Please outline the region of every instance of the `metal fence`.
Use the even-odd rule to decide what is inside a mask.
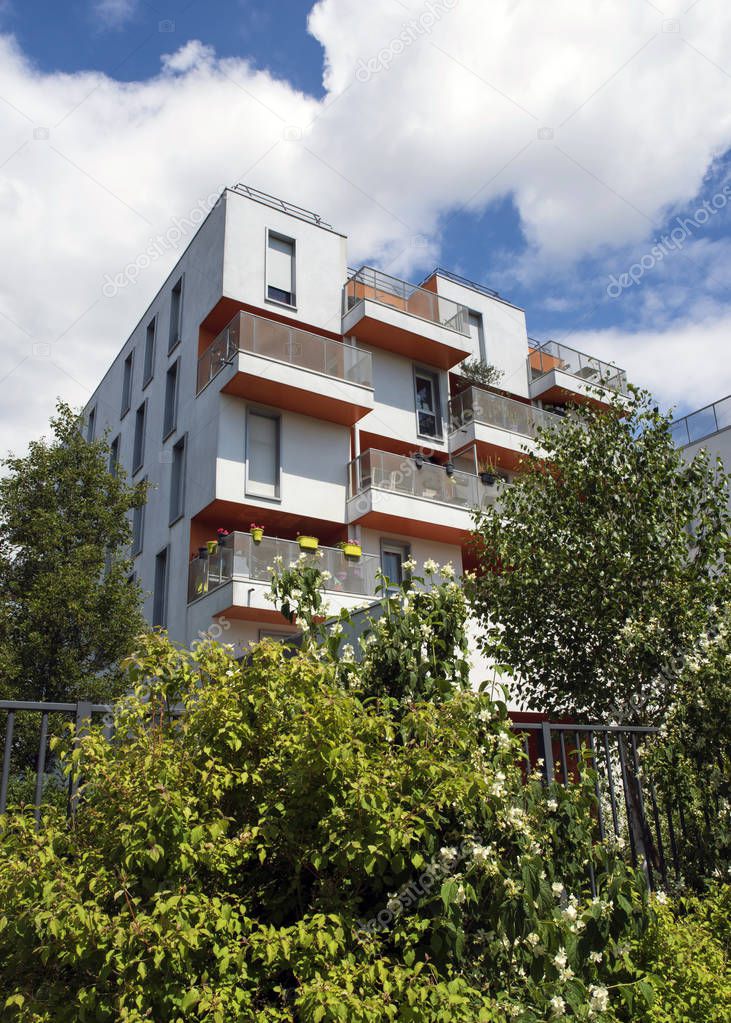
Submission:
[[[659,732],[653,727],[591,725],[513,720],[512,730],[522,738],[524,779],[539,770],[546,784],[558,783],[567,786],[579,782],[586,771],[591,769],[595,796],[596,840],[609,840],[624,850],[628,861],[644,870],[651,889],[667,885],[669,879],[680,880],[682,871],[681,845],[686,854],[700,841],[697,832],[690,832],[688,819],[690,808],[679,798],[669,798],[660,794],[642,761],[642,746]],[[44,786],[49,777],[49,741],[51,733],[59,734],[64,722],[74,721],[76,741],[86,725],[102,719],[106,736],[111,739],[114,729],[113,707],[89,702],[61,703],[0,701],[0,735],[2,743],[2,773],[0,777],[0,814],[13,802],[10,786],[20,784],[32,796],[21,801],[32,807],[38,824],[44,799]],[[76,803],[76,784],[67,785],[67,812],[73,813]],[[710,835],[713,806],[703,806],[703,819]],[[18,757],[19,724],[22,720],[22,756]]]

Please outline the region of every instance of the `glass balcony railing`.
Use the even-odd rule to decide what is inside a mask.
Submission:
[[[464,306],[441,296],[435,292],[390,276],[370,267],[363,267],[351,275],[345,285],[343,295],[344,315],[359,303],[367,299],[376,303],[394,308],[409,315],[429,321],[469,337],[469,310]]]
[[[449,405],[450,431],[452,432],[472,422],[495,427],[527,437],[536,438],[539,429],[562,425],[564,417],[477,387],[468,387],[451,399]]]
[[[239,312],[202,355],[198,361],[197,392],[201,391],[234,356],[239,351],[258,355],[307,370],[314,371],[330,377],[366,387],[373,387],[372,362],[370,352],[277,321],[243,312]]]
[[[731,395],[719,401],[694,412],[674,422],[670,427],[676,444],[680,447],[697,442],[711,435],[731,426]]]
[[[324,587],[328,592],[367,597],[376,595],[377,573],[380,566],[379,558],[363,554],[358,560],[346,557],[340,548],[320,547],[321,556],[314,552],[303,552],[296,541],[264,536],[259,543],[255,543],[250,533],[237,531],[229,535],[213,554],[199,555],[189,563],[188,603],[234,579],[264,583],[270,583],[275,558],[282,557],[284,567],[294,564],[303,553],[322,571],[331,573]]]
[[[372,488],[446,504],[469,510],[494,501],[498,495],[500,487],[505,484],[500,481],[488,486],[482,483],[478,476],[458,470],[448,471],[444,465],[430,463],[422,458],[369,449],[348,464],[350,499]]]
[[[530,351],[528,358],[529,373],[531,381],[536,380],[553,370],[559,371],[576,377],[586,383],[627,394],[627,373],[614,365],[555,342],[550,341]]]

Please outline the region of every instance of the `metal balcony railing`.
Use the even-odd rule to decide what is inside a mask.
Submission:
[[[234,356],[239,351],[254,354],[351,383],[366,387],[373,387],[372,362],[370,353],[346,344],[277,321],[243,312],[239,312],[198,359],[197,392],[201,391]]]
[[[324,589],[330,592],[374,598],[376,593],[377,577],[380,561],[376,556],[363,554],[358,560],[347,558],[340,548],[320,547],[321,556],[313,552],[303,552],[296,541],[265,536],[256,544],[249,532],[237,531],[230,534],[213,554],[198,555],[189,564],[188,603],[234,579],[270,583],[275,558],[282,557],[284,567],[294,564],[303,553],[323,572],[329,572],[331,577],[324,585]]]
[[[500,480],[488,486],[482,483],[478,476],[458,470],[448,471],[444,465],[430,463],[422,458],[401,455],[379,450],[369,449],[348,464],[349,499],[373,488],[398,494],[442,503],[470,510],[495,501],[504,483]]]
[[[576,377],[586,383],[627,394],[627,373],[614,365],[552,341],[550,341],[533,349],[528,356],[529,373],[531,381],[538,379],[553,370],[559,371]]]
[[[711,435],[731,426],[731,395],[719,401],[698,410],[678,420],[671,425],[671,430],[676,444],[680,447],[697,442]]]
[[[564,417],[477,387],[468,387],[450,400],[449,407],[450,432],[453,432],[473,422],[491,426],[528,437],[535,438],[539,429],[560,426],[564,423]]]
[[[407,314],[440,325],[469,337],[469,312],[467,307],[439,295],[435,292],[388,275],[370,267],[362,267],[348,278],[343,291],[343,315],[365,299],[395,309]]]

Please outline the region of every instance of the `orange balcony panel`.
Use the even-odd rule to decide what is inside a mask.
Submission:
[[[222,392],[285,410],[347,426],[353,425],[373,410],[373,392],[334,383],[312,390],[302,378],[288,383],[282,379],[282,371],[277,365],[263,366],[262,360],[240,353],[236,356],[234,369],[229,373],[221,388]],[[266,373],[273,373],[268,379]]]

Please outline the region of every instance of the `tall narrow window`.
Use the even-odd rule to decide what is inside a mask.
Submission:
[[[419,435],[434,438],[440,438],[442,434],[441,415],[439,397],[439,379],[438,375],[428,371],[415,369],[415,399],[417,418],[417,427]]]
[[[86,426],[86,440],[91,443],[94,439],[95,433],[96,411],[96,405],[89,411]]]
[[[247,418],[247,469],[246,490],[247,494],[277,499],[280,495],[280,418],[274,415],[250,411]]]
[[[167,588],[168,566],[168,548],[166,547],[156,555],[155,563],[152,622],[153,627],[165,628],[167,623]]]
[[[267,239],[267,299],[292,306],[296,305],[295,284],[295,240],[270,232]]]
[[[136,413],[133,446],[132,474],[136,473],[142,467],[144,460],[145,437],[146,427],[146,400],[138,408]]]
[[[469,311],[469,329],[472,342],[473,356],[480,359],[483,363],[487,361],[486,354],[483,324],[483,319],[481,314],[473,311]]]
[[[186,436],[184,436],[177,441],[172,450],[171,481],[169,520],[171,525],[183,515],[184,506],[185,472]]]
[[[157,317],[154,317],[149,323],[146,330],[146,335],[144,357],[143,380],[142,384],[143,388],[151,381],[154,373],[155,349]]]
[[[386,541],[381,542],[381,570],[392,586],[400,586],[404,580],[404,573],[403,564],[409,558],[410,550],[409,545]]]
[[[123,370],[122,398],[121,405],[121,418],[128,412],[131,405],[131,400],[133,376],[134,350],[132,350],[125,359]]]
[[[183,277],[181,276],[173,287],[171,294],[170,323],[169,332],[168,353],[172,352],[175,347],[180,343],[182,334]]]
[[[144,504],[133,509],[132,522],[132,546],[131,553],[133,557],[141,553],[143,546],[144,520],[144,513],[145,507]]]
[[[112,441],[110,446],[109,463],[108,469],[113,476],[117,476],[120,456],[120,435],[117,435]]]
[[[176,428],[178,387],[179,359],[167,370],[164,405],[163,426],[163,439],[169,436]]]

